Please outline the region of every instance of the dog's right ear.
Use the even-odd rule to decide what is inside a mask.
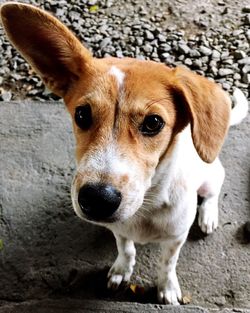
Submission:
[[[81,74],[86,70],[92,58],[91,54],[70,31],[70,30],[54,17],[48,13],[31,5],[23,4],[15,2],[8,2],[0,6],[0,13],[2,24],[11,42],[41,77],[44,82],[50,90],[59,96],[63,97],[67,92],[71,86],[72,82],[78,79]]]

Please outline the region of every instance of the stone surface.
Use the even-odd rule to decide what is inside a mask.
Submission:
[[[132,301],[147,303],[156,303],[154,284],[159,253],[158,245],[137,246],[137,264],[131,281],[149,288],[151,292],[149,296],[142,298],[134,296],[127,292],[111,294],[106,291],[106,274],[117,254],[113,235],[105,229],[80,221],[73,212],[70,197],[70,186],[75,166],[74,157],[74,143],[69,116],[60,102],[42,103],[30,103],[0,102],[0,109],[0,229],[0,298],[3,308],[0,312],[29,313],[69,312],[72,306],[77,313],[82,311],[77,306],[80,300],[91,299],[97,304],[103,299],[116,306],[118,312],[144,312],[154,312],[154,306],[141,306],[129,303],[125,310],[124,303],[118,306],[109,301]],[[207,308],[250,308],[250,274],[249,270],[250,248],[244,237],[243,229],[250,216],[249,199],[250,129],[250,115],[240,126],[232,127],[221,154],[221,158],[226,170],[226,178],[220,198],[220,225],[216,232],[207,237],[203,237],[195,224],[188,239],[181,252],[177,270],[183,294],[191,296],[191,304]],[[31,299],[41,299],[48,297],[58,297],[60,302],[51,301],[46,311],[40,304],[17,304],[14,310],[8,310],[8,306],[13,306],[3,301],[13,302]],[[182,307],[169,309],[164,305],[165,312],[184,312]],[[86,309],[81,312],[105,312],[105,310]],[[204,308],[192,312],[207,312]],[[184,310],[191,310],[188,305]]]
[[[135,303],[118,303],[102,301],[97,302],[93,301],[86,300],[66,299],[62,300],[64,301],[55,299],[53,300],[31,301],[20,304],[9,304],[5,305],[0,309],[0,313],[70,313],[74,312],[81,313],[103,313],[107,312],[118,313],[135,313],[139,312],[148,313],[156,313],[160,312],[165,313],[209,313],[209,310],[200,307],[190,306],[172,306],[152,305],[148,304],[146,305]],[[243,313],[250,313],[250,310],[237,308],[236,310],[228,309],[212,311],[215,313],[230,313],[234,312]]]

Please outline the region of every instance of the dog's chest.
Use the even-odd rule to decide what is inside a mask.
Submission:
[[[173,208],[168,207],[165,203],[162,208],[155,209],[148,212],[142,212],[127,221],[120,223],[112,230],[122,236],[132,240],[139,243],[143,244],[151,242],[159,242],[165,240],[170,236],[178,232],[176,220],[172,218],[172,212]]]

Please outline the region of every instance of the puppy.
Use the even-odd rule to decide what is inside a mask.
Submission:
[[[135,263],[136,250],[133,243],[161,242],[162,250],[158,271],[158,298],[161,303],[178,304],[181,299],[181,292],[176,273],[176,265],[180,250],[185,241],[196,214],[197,204],[197,194],[205,199],[199,207],[199,224],[203,232],[210,234],[218,226],[218,198],[224,178],[224,170],[217,156],[221,148],[231,120],[231,124],[239,123],[247,114],[248,106],[247,101],[242,92],[237,89],[234,95],[236,99],[235,109],[231,112],[231,101],[227,94],[216,84],[183,68],[172,69],[162,64],[128,58],[121,59],[115,58],[95,59],[91,54],[60,21],[42,10],[30,5],[11,2],[1,5],[1,16],[2,24],[11,42],[41,77],[47,87],[63,99],[72,118],[74,132],[76,140],[76,157],[78,165],[72,185],[72,201],[75,212],[80,218],[108,228],[113,232],[117,242],[118,256],[108,275],[108,287],[114,289],[130,279]]]

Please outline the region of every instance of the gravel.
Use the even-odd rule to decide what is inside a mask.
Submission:
[[[214,20],[209,19],[211,7],[203,6],[197,14],[192,14],[187,18],[178,6],[172,5],[173,0],[168,2],[159,0],[154,1],[142,0],[120,0],[119,4],[114,0],[99,1],[95,0],[69,1],[49,1],[34,0],[26,2],[38,5],[51,12],[72,29],[78,37],[92,52],[97,57],[115,56],[120,58],[125,57],[134,57],[140,59],[150,59],[164,63],[169,66],[184,65],[202,75],[221,83],[223,88],[231,92],[235,86],[240,87],[247,96],[249,95],[250,71],[250,54],[249,7],[243,0],[242,6],[238,8],[238,19],[231,18],[234,13],[229,2],[219,1],[217,9],[212,8],[217,14]],[[0,99],[5,101],[28,98],[41,101],[52,100],[57,100],[58,98],[45,89],[39,78],[35,75],[28,65],[10,44],[0,28],[0,51],[1,55],[0,64]],[[217,20],[222,21],[217,28]],[[202,5],[207,1],[201,1]],[[186,27],[191,23],[191,27]]]

